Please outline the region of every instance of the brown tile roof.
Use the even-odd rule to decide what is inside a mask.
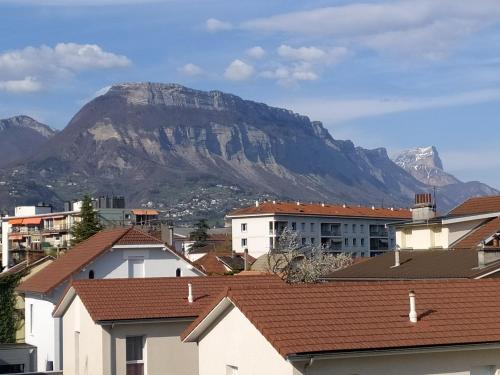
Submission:
[[[232,302],[274,347],[284,357],[296,354],[326,353],[359,350],[410,348],[427,346],[471,344],[500,342],[500,279],[486,280],[422,281],[363,283],[334,283],[247,289],[229,289],[226,295]],[[409,290],[416,292],[416,305],[419,321],[415,324],[409,322]],[[204,319],[212,308],[225,297],[221,296],[192,323],[182,335],[183,340]]]
[[[116,244],[140,244],[139,239],[143,239],[146,244],[162,243],[152,237],[145,234],[134,228],[118,228],[116,229],[104,230],[91,237],[87,240],[77,245],[61,256],[48,266],[29,279],[20,284],[17,290],[23,292],[33,292],[45,294],[51,291],[74,274],[79,271],[99,256]]]
[[[113,321],[120,320],[195,317],[217,296],[227,287],[239,288],[252,287],[259,285],[276,285],[284,283],[279,278],[270,276],[221,276],[217,277],[190,277],[168,278],[107,279],[95,280],[76,280],[72,282],[72,286],[80,298],[94,321]],[[188,292],[188,283],[192,284],[194,301],[191,305],[187,300]]]
[[[476,248],[480,244],[491,236],[495,234],[500,231],[500,217],[498,217],[487,221],[481,225],[463,238],[454,243],[449,247],[456,249],[469,249]]]
[[[479,197],[471,198],[466,201],[448,213],[448,216],[461,216],[487,213],[500,212],[500,196],[487,196],[483,197]]]
[[[480,269],[478,268],[478,257],[477,250],[473,249],[466,249],[462,250],[428,250],[400,251],[400,267],[393,267],[395,263],[395,255],[392,251],[387,253],[370,259],[363,262],[354,264],[346,268],[332,273],[324,278],[336,280],[374,280],[397,279],[446,279],[477,278],[496,269],[500,268],[500,261],[493,262]]]
[[[208,275],[223,275],[227,273],[232,271],[236,272],[244,270],[244,254],[239,254],[221,253],[214,251],[210,251],[205,255],[194,262],[197,265]],[[256,260],[248,254],[248,261],[250,265]]]
[[[157,238],[140,230],[133,229],[129,231],[114,244],[117,245],[147,245],[151,244],[156,245],[164,245],[164,242]]]
[[[295,215],[302,216],[307,215],[353,217],[362,217],[398,219],[411,219],[412,215],[410,211],[406,209],[396,209],[392,210],[387,208],[376,208],[352,206],[348,206],[324,204],[300,204],[285,202],[261,202],[258,207],[252,206],[232,211],[227,215],[228,217],[252,215],[272,214],[289,215]]]

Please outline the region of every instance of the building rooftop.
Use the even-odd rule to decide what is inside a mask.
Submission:
[[[399,209],[368,207],[342,205],[320,204],[309,204],[289,202],[275,202],[265,201],[253,206],[248,207],[235,210],[231,212],[226,216],[230,218],[242,216],[267,215],[283,215],[306,216],[322,216],[345,217],[366,217],[371,218],[394,219],[398,220],[401,219],[407,220],[412,218],[411,210],[405,209]]]
[[[284,283],[276,276],[220,276],[218,277],[194,277],[160,278],[110,279],[73,281],[68,293],[71,293],[71,289],[79,296],[93,320],[97,322],[126,320],[143,319],[195,318],[205,308],[227,287],[238,288],[250,288],[260,285],[279,285]],[[61,316],[64,312],[65,299],[63,299],[55,310],[54,316]],[[194,299],[193,303],[188,303],[188,284],[191,284]]]
[[[483,223],[464,237],[449,246],[452,248],[457,249],[469,249],[476,248],[484,241],[485,241],[500,231],[500,217],[490,219]]]
[[[79,271],[105,252],[116,245],[163,245],[163,242],[141,231],[134,228],[119,228],[117,229],[103,230],[86,240],[70,249],[67,253],[59,257],[52,263],[29,279],[21,283],[17,290],[23,292],[48,293]]]
[[[471,198],[467,200],[463,203],[452,210],[448,213],[447,217],[473,215],[500,212],[500,196],[486,196],[484,197],[479,197]]]
[[[400,266],[394,268],[395,262],[395,254],[393,251],[368,259],[364,262],[356,263],[346,268],[334,272],[325,276],[325,279],[334,280],[369,280],[406,279],[460,279],[477,278],[496,270],[500,270],[500,260],[489,263],[482,268],[478,268],[478,252],[474,249],[466,249],[462,250],[426,250],[400,251]]]
[[[195,341],[222,312],[223,304],[236,306],[283,357],[292,359],[301,355],[322,354],[369,350],[379,350],[473,344],[500,343],[500,279],[482,280],[414,281],[345,283],[339,282],[325,284],[265,287],[250,289],[229,289],[217,299],[187,328],[181,337],[186,341]],[[409,291],[415,291],[418,323],[411,323],[409,319]]]

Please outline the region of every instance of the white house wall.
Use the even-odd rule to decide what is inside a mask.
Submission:
[[[481,350],[479,351],[461,351],[445,353],[411,354],[346,359],[326,360],[317,360],[307,371],[307,375],[389,375],[500,375],[500,350]],[[305,374],[301,365],[299,373]]]
[[[232,307],[207,331],[198,343],[200,375],[216,375],[227,374],[226,370],[227,366],[234,366],[238,368],[237,375],[262,375],[266,374],[279,375],[294,375],[292,365],[284,360],[279,354],[242,313],[239,309]]]

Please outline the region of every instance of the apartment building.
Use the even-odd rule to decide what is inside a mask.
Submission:
[[[404,209],[322,204],[306,204],[299,202],[281,202],[271,201],[261,202],[257,201],[254,206],[244,208],[233,211],[226,216],[226,220],[230,223],[232,230],[232,245],[234,251],[242,253],[247,248],[250,255],[256,258],[269,252],[269,250],[275,248],[281,234],[286,227],[297,232],[302,245],[320,245],[332,253],[349,253],[356,257],[369,257],[383,253],[395,247],[395,224],[408,221],[412,216],[410,210]]]

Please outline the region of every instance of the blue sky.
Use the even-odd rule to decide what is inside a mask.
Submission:
[[[341,1],[313,0],[156,0],[0,0],[0,118],[21,114],[28,114],[56,128],[62,128],[83,104],[103,88],[114,83],[137,81],[174,82],[200,89],[217,89],[273,105],[285,107],[322,121],[335,138],[352,140],[364,148],[386,147],[391,154],[405,148],[435,144],[440,151],[446,168],[463,180],[482,180],[500,189],[500,148],[496,133],[500,125],[500,0]]]

